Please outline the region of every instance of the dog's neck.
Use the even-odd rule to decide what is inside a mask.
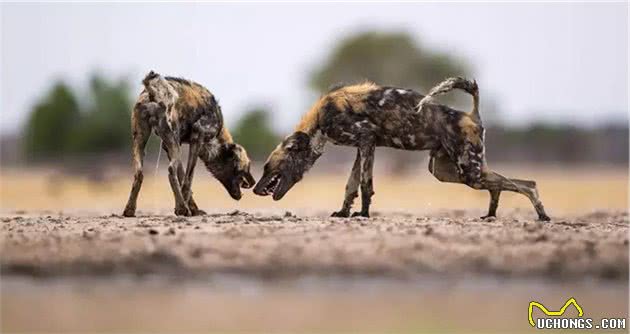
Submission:
[[[322,155],[327,141],[325,136],[324,135],[321,131],[322,130],[317,129],[310,134],[308,134],[310,138],[310,143],[312,154],[317,156],[315,160],[320,156]]]
[[[306,171],[310,170],[314,164],[322,155],[327,141],[325,137],[319,129],[311,134],[309,134],[310,140],[310,151],[308,156],[305,161],[306,165]]]
[[[203,161],[207,165],[211,164],[221,153],[221,149],[224,145],[228,144],[233,143],[233,139],[230,133],[227,128],[223,127],[217,136],[206,142],[202,146],[200,150],[199,156]]]

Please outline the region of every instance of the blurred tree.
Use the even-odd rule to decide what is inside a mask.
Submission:
[[[267,108],[259,107],[248,111],[237,123],[234,129],[233,134],[235,141],[244,146],[252,159],[259,160],[263,160],[273,149],[278,143],[279,139],[272,128],[270,120],[270,114]]]
[[[466,76],[470,74],[468,67],[463,61],[444,53],[422,47],[413,40],[411,36],[403,32],[386,33],[380,32],[364,32],[341,41],[321,67],[315,70],[310,81],[312,87],[321,93],[326,90],[332,85],[339,83],[352,83],[367,79],[382,85],[392,85],[426,91],[445,78],[453,76]]]
[[[27,123],[24,135],[25,137],[24,145],[27,159],[32,160],[49,158],[63,153],[67,148],[67,144],[70,139],[70,135],[77,122],[80,118],[80,110],[75,96],[69,87],[64,82],[57,82],[53,86],[49,93],[38,103],[35,106]]]
[[[76,127],[69,145],[71,153],[80,154],[94,152],[118,151],[129,147],[131,143],[130,114],[132,107],[132,103],[129,93],[129,85],[125,80],[109,81],[96,73],[90,80],[89,101],[85,109],[80,125]]]
[[[91,79],[88,97],[85,103],[79,104],[72,90],[62,82],[56,83],[50,93],[39,102],[33,109],[25,130],[25,144],[24,148],[30,160],[63,157],[70,155],[81,155],[123,150],[130,145],[130,111],[132,107],[132,102],[129,95],[129,86],[124,80],[110,81],[95,73]]]

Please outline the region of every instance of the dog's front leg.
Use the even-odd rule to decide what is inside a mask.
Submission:
[[[358,216],[369,217],[369,209],[371,202],[371,198],[374,194],[373,187],[373,179],[372,181],[375,147],[374,143],[370,141],[370,142],[359,148],[361,164],[361,191],[362,207],[360,212],[356,212],[352,214],[353,217]]]
[[[190,141],[189,150],[188,161],[183,183],[182,188],[182,193],[185,200],[187,202],[192,215],[203,215],[206,213],[204,211],[199,209],[192,196],[192,184],[196,163],[201,145],[200,141],[196,139]]]
[[[358,195],[358,190],[360,182],[361,174],[361,156],[360,151],[361,150],[357,149],[356,157],[348,180],[346,186],[345,191],[345,195],[341,210],[335,212],[330,216],[335,217],[349,217],[351,208],[355,199]]]

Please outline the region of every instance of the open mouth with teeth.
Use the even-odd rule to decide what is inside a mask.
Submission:
[[[274,193],[276,189],[280,182],[280,176],[275,174],[264,189],[264,191],[266,194],[270,192],[273,193]]]
[[[261,196],[266,196],[271,194],[274,200],[278,200],[282,198],[289,189],[288,185],[284,177],[280,174],[276,174],[267,178],[266,177],[267,181],[260,180],[256,188],[254,189],[254,193]]]

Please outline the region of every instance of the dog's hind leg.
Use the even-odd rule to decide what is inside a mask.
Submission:
[[[507,191],[516,192],[525,195],[532,203],[538,215],[539,220],[547,221],[550,220],[544,209],[543,205],[539,198],[535,182],[527,180],[511,179],[506,178],[495,172],[488,170],[484,172],[481,179],[474,183],[466,183],[460,175],[457,166],[442,149],[431,154],[431,159],[429,163],[429,170],[439,181],[466,184],[475,189],[479,190],[484,189],[489,191],[491,197],[487,216],[496,216],[496,212],[499,202],[499,196],[502,191]]]
[[[507,178],[493,171],[487,171],[483,178],[483,187],[491,191],[507,191],[516,192],[525,195],[531,202],[538,215],[538,219],[542,221],[549,221],[550,217],[546,213],[543,204],[540,200],[536,184],[536,182],[531,180],[524,180]]]
[[[185,172],[183,168],[183,166],[180,162],[177,167],[177,178],[179,182],[179,184],[183,186],[185,178]],[[168,147],[164,144],[166,143],[162,142],[162,148],[167,154],[169,160],[170,162],[171,157],[168,152]],[[180,147],[181,149],[181,145],[178,144]]]
[[[428,169],[440,182],[459,183],[463,183],[458,173],[457,167],[449,158],[445,151],[439,150],[431,153]]]
[[[175,215],[191,216],[190,210],[183,196],[181,184],[179,180],[184,178],[183,167],[181,161],[181,152],[179,143],[176,140],[174,134],[170,131],[160,131],[160,136],[162,139],[162,145],[166,152],[169,160],[168,175],[169,182],[175,198]]]
[[[341,210],[335,212],[330,216],[335,217],[349,217],[351,208],[355,199],[358,195],[358,190],[360,182],[361,174],[361,154],[359,149],[357,149],[356,157],[348,180],[346,186],[345,191],[345,195],[343,203]]]
[[[488,212],[486,215],[481,217],[483,219],[492,217],[496,217],[496,212],[498,207],[501,191],[499,190],[488,190],[490,194],[490,201],[489,205]]]
[[[135,216],[138,195],[143,182],[143,162],[146,144],[151,134],[151,128],[146,118],[143,117],[140,110],[136,108],[133,112],[132,117],[132,150],[134,169],[134,179],[127,203],[123,212],[123,216],[127,217],[131,217]]]

